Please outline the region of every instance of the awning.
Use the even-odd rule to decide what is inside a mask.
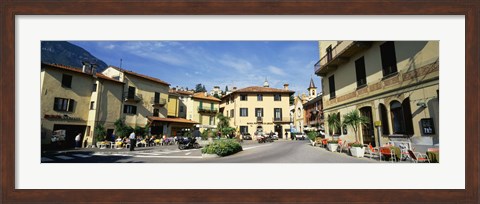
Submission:
[[[162,122],[173,123],[188,124],[195,125],[193,124],[198,124],[198,122],[190,120],[188,120],[184,118],[167,118],[155,117],[149,116],[147,117],[150,122]]]

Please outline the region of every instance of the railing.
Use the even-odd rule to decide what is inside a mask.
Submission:
[[[167,102],[167,100],[163,98],[157,98],[160,100],[155,100],[155,97],[152,97],[151,100],[151,104],[153,104],[155,106],[164,106]]]
[[[217,113],[218,111],[218,109],[209,107],[210,108],[204,107],[200,107],[202,106],[198,107],[198,112],[213,113]]]
[[[124,96],[125,103],[126,102],[138,102],[142,100],[143,100],[143,96],[141,94],[133,95],[133,97],[131,96],[129,96],[128,92],[126,93],[124,93],[125,98]]]
[[[325,54],[314,66],[314,71],[315,73],[319,70],[325,65],[329,62],[337,57],[337,55],[341,53],[353,43],[355,42],[353,41],[339,41],[336,46],[332,48],[331,55],[332,56],[330,60],[328,58],[328,53]]]
[[[289,117],[274,117],[273,120],[275,122],[292,122],[291,118]]]
[[[263,122],[263,117],[257,117],[257,123],[259,123]]]

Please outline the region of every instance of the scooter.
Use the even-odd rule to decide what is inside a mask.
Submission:
[[[200,146],[198,142],[197,142],[195,138],[191,137],[185,137],[183,138],[179,138],[178,141],[178,148],[181,150],[195,148],[195,149],[200,148]]]

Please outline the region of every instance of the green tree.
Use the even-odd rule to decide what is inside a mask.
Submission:
[[[343,116],[344,121],[343,124],[352,127],[353,131],[354,129],[356,143],[360,142],[359,141],[357,135],[358,137],[358,131],[359,127],[364,126],[365,126],[369,123],[369,119],[365,116],[362,116],[357,109],[352,111]]]
[[[230,123],[230,118],[225,116],[221,113],[218,113],[216,117],[218,118],[217,129],[219,131],[223,134],[222,135],[232,134],[235,130],[235,128],[231,127],[230,126],[229,121]]]
[[[334,114],[329,114],[327,120],[328,127],[330,132],[331,132],[332,136],[337,132],[339,132],[339,130],[341,126],[340,117],[338,113],[332,113]]]
[[[220,97],[216,92],[213,96],[216,98],[220,99]]]
[[[104,141],[105,139],[106,134],[106,130],[104,126],[102,124],[98,124],[95,128],[95,137],[96,141]]]
[[[205,87],[205,85],[203,85],[202,90],[202,92],[206,92],[207,91]]]
[[[194,93],[195,91],[195,93],[202,92],[202,87],[203,89],[202,84],[196,84],[195,89]]]
[[[117,119],[114,123],[115,128],[115,132],[116,136],[123,137],[128,136],[128,135],[132,130],[132,128],[126,125],[122,119]]]
[[[289,100],[289,104],[292,105],[293,105],[295,100],[294,95],[291,95]]]
[[[225,95],[228,91],[228,86],[226,86],[225,89],[224,93],[225,91]]]

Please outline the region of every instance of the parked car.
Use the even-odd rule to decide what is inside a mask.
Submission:
[[[304,140],[306,137],[305,133],[298,133],[295,135],[295,139],[298,140]]]
[[[242,134],[243,136],[243,140],[252,140],[252,138],[250,134],[251,133],[244,133]]]

